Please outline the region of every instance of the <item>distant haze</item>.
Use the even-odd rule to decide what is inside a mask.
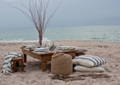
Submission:
[[[63,0],[61,5],[60,7],[53,18],[52,19],[49,25],[49,27],[77,27],[81,26],[96,25],[120,25],[120,0]],[[31,21],[25,16],[22,13],[15,9],[11,7],[6,4],[1,2],[3,0],[0,0],[0,29],[4,28],[19,28],[17,29],[24,28],[28,28],[33,27],[33,25]],[[53,8],[55,3],[53,3]],[[11,0],[6,0],[9,1]]]

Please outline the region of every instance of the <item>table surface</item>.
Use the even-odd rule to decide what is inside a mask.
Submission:
[[[46,57],[50,56],[50,58],[53,54],[58,53],[62,53],[71,54],[79,54],[77,55],[81,54],[79,55],[83,54],[84,56],[85,51],[83,50],[84,51],[80,50],[82,51],[70,50],[62,50],[54,51],[40,52],[31,51],[31,50],[26,48],[22,48],[22,50],[23,54],[30,55],[32,57],[40,59],[40,58],[44,56],[45,57],[46,55]],[[74,56],[75,55],[73,55],[73,56]]]

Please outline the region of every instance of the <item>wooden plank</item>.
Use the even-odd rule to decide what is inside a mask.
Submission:
[[[84,51],[80,50],[82,51],[71,50],[59,51],[55,51],[41,52],[36,52],[25,48],[21,48],[24,55],[24,61],[28,61],[27,60],[26,56],[28,55],[34,58],[41,60],[42,63],[41,66],[42,71],[45,71],[46,69],[46,65],[48,61],[51,61],[52,57],[53,54],[56,53],[63,53],[71,55],[74,59],[75,56],[81,55],[84,55],[85,53],[84,52],[86,51],[82,50]]]

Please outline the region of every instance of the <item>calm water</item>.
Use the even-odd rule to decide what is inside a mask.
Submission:
[[[51,40],[88,40],[103,41],[120,41],[120,26],[87,26],[85,27],[75,27],[59,28],[49,28],[46,30],[45,37]],[[27,29],[1,29],[0,27],[0,41],[11,41],[9,40],[16,41],[20,41],[33,40],[37,40],[38,37],[37,34],[36,30],[31,28]]]

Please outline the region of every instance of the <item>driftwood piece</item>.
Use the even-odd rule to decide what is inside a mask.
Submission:
[[[65,81],[69,81],[80,80],[85,80],[86,77],[89,77],[93,79],[100,78],[110,78],[111,76],[107,74],[103,73],[88,73],[84,74],[76,75],[65,76],[59,75],[55,75],[49,76],[53,79],[57,79]]]

